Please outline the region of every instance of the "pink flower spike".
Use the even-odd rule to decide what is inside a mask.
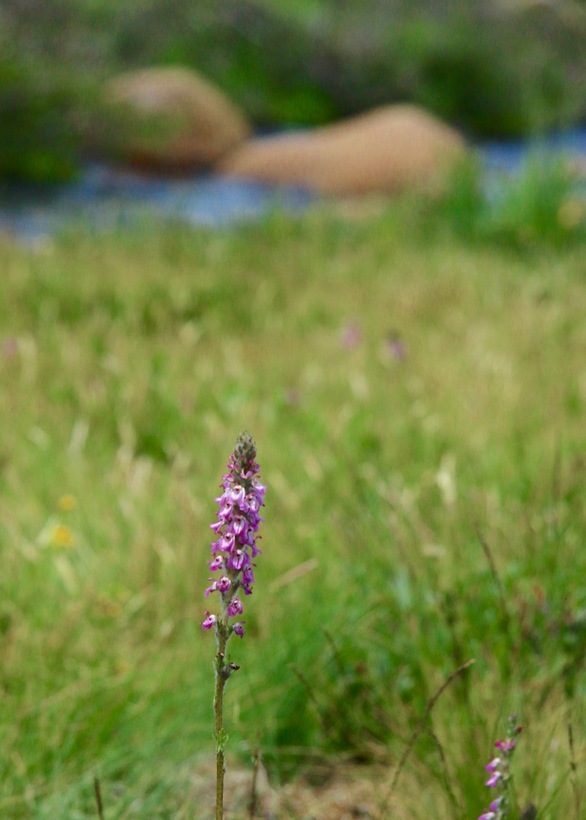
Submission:
[[[502,820],[509,815],[510,807],[509,803],[512,775],[510,769],[511,758],[516,747],[516,737],[520,731],[520,727],[516,727],[514,722],[516,719],[514,715],[508,719],[508,732],[506,738],[495,742],[494,747],[499,750],[500,755],[493,758],[484,768],[490,774],[485,783],[486,786],[496,790],[497,794],[492,800],[487,810],[479,816],[478,820]]]
[[[221,490],[216,499],[218,506],[217,521],[210,526],[216,538],[211,545],[211,559],[208,564],[212,573],[217,572],[221,577],[216,579],[210,578],[210,585],[205,591],[206,598],[216,591],[221,595],[221,614],[214,616],[218,641],[224,641],[233,632],[242,637],[244,633],[243,621],[231,625],[229,619],[241,616],[243,609],[242,603],[237,594],[242,587],[243,595],[251,595],[254,582],[253,561],[261,552],[257,545],[258,531],[262,519],[258,511],[264,504],[266,489],[258,477],[259,466],[256,462],[256,449],[252,437],[244,432],[238,439],[228,462],[228,468],[222,478]],[[211,628],[211,616],[206,612],[205,628]],[[224,665],[223,669],[228,669],[230,665]]]

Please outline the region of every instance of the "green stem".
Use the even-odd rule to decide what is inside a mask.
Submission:
[[[229,635],[227,624],[219,622],[217,626],[217,649],[215,669],[215,690],[213,707],[215,715],[216,752],[216,820],[223,820],[224,777],[225,773],[225,757],[224,753],[225,737],[223,727],[223,695],[226,682],[230,672],[225,656],[226,646]]]

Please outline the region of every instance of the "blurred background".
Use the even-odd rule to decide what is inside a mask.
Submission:
[[[4,0],[0,5],[0,179],[50,181],[72,178],[88,158],[115,156],[114,131],[120,135],[120,120],[105,114],[103,88],[107,80],[123,71],[149,66],[178,65],[193,68],[217,85],[259,129],[323,124],[390,102],[415,101],[475,139],[525,137],[585,123],[586,114],[586,3],[581,0],[320,0],[142,0],[138,3],[110,0]]]
[[[541,820],[582,820],[586,803],[586,515],[586,304],[584,243],[586,239],[586,2],[515,0],[0,0],[0,568],[1,818],[95,818],[94,776],[102,781],[106,817],[191,820],[213,799],[211,636],[199,629],[206,605],[214,498],[232,443],[244,427],[254,434],[268,494],[257,590],[246,612],[247,637],[231,649],[241,671],[229,682],[229,772],[241,773],[246,805],[252,752],[259,747],[285,817],[471,818],[489,803],[485,768],[512,712],[525,725],[514,767],[519,809],[535,803]],[[415,124],[471,159],[437,195],[343,200],[286,188],[301,217],[268,208],[261,184],[229,177],[226,156],[276,143],[312,145],[336,184],[353,160],[383,159],[370,178],[379,183],[389,145],[400,173],[408,152],[387,135],[356,142],[332,165],[331,123],[356,123],[356,114],[402,103],[418,105]],[[118,218],[124,203],[157,206],[154,221]],[[144,99],[164,114],[156,126],[123,103]],[[230,230],[216,230],[226,214],[267,216]],[[406,751],[409,757],[386,814],[391,779]],[[340,801],[351,768],[364,790]],[[324,812],[324,784],[334,782],[331,815]],[[302,773],[309,795],[286,792]],[[545,140],[555,153],[549,165],[537,148]]]

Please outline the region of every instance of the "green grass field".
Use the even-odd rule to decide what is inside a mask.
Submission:
[[[193,773],[212,756],[213,636],[201,630],[216,491],[236,437],[245,428],[255,436],[267,500],[254,596],[246,601],[247,636],[230,642],[233,658],[242,666],[227,688],[228,767],[246,764],[258,746],[276,785],[328,758],[384,767],[376,800],[384,806],[395,769],[433,694],[462,662],[476,661],[441,694],[425,722],[382,815],[400,818],[475,818],[490,801],[484,768],[513,711],[524,728],[514,763],[517,804],[536,803],[540,818],[584,817],[586,653],[586,320],[585,245],[525,247],[458,240],[398,210],[385,210],[362,221],[315,213],[297,221],[275,216],[262,225],[217,233],[149,227],[122,237],[73,233],[37,250],[1,243],[0,646],[0,818],[96,818],[92,778],[100,777],[106,818],[206,818],[213,814],[194,794]]]

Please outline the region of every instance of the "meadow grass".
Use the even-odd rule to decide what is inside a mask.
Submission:
[[[488,802],[483,768],[512,711],[525,728],[514,765],[519,806],[533,800],[542,818],[579,817],[584,805],[586,612],[584,491],[586,480],[586,306],[584,246],[531,245],[523,251],[486,242],[471,244],[421,223],[421,214],[385,210],[365,221],[348,221],[322,211],[227,232],[147,228],[124,235],[69,234],[37,250],[2,242],[0,401],[3,435],[0,447],[0,678],[1,692],[0,817],[95,818],[93,777],[100,777],[107,818],[196,818],[212,816],[213,806],[195,805],[192,777],[200,762],[213,756],[213,638],[201,631],[216,488],[235,438],[243,428],[254,433],[267,499],[257,583],[246,610],[247,639],[230,644],[240,669],[227,690],[228,765],[259,747],[275,784],[331,755],[385,766],[379,801],[384,805],[394,770],[430,698],[457,667],[472,657],[476,662],[446,689],[426,720],[385,810],[393,817],[474,817]],[[574,755],[569,754],[568,725],[573,729]]]

